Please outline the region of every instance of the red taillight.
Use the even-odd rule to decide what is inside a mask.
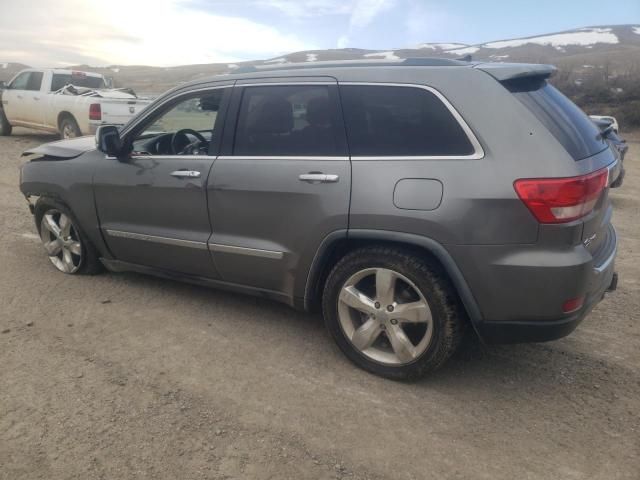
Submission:
[[[580,309],[583,305],[586,296],[582,296],[576,298],[570,299],[564,302],[562,309],[563,313],[571,313],[575,312]]]
[[[605,168],[583,176],[564,178],[522,179],[514,181],[514,187],[518,195],[540,223],[566,223],[580,218],[591,212],[595,206],[602,192],[607,185],[608,177],[608,169]]]
[[[92,120],[101,120],[102,118],[101,109],[101,105],[99,104],[90,104],[89,111],[89,119]]]

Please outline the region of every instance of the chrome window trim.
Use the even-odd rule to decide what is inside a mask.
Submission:
[[[147,159],[162,160],[184,159],[187,160],[189,159],[194,160],[205,160],[212,161],[218,158],[214,155],[168,155],[164,155],[132,155],[128,158],[132,159],[141,160]]]
[[[282,259],[285,252],[251,248],[220,244],[213,243],[209,242],[208,244],[210,251],[215,252],[237,254],[266,258],[273,259]]]
[[[162,244],[176,246],[186,247],[204,250],[208,250],[207,243],[195,241],[164,237],[152,235],[121,231],[119,230],[105,229],[106,233],[111,237],[137,240]]]
[[[269,86],[300,86],[313,85],[334,86],[338,85],[337,80],[331,81],[310,81],[306,82],[304,81],[282,82],[269,82],[247,83],[240,83],[243,81],[239,80],[234,86],[236,88],[246,87]]]
[[[350,159],[355,161],[380,160],[475,160],[484,158],[485,152],[476,136],[462,116],[441,92],[434,88],[426,85],[407,83],[369,82],[358,82],[347,81],[343,82],[339,82],[339,85],[351,86],[355,85],[370,86],[378,86],[416,88],[428,91],[436,96],[446,107],[464,131],[474,150],[471,155],[437,155],[403,156],[389,155],[379,156],[364,156],[352,155]]]
[[[249,156],[243,155],[241,156],[227,155],[217,157],[217,160],[300,160],[319,161],[317,160],[326,161],[349,161],[349,156],[297,156],[293,155],[285,156]]]

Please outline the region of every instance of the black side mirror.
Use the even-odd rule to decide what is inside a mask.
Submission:
[[[109,125],[99,126],[96,132],[96,146],[98,150],[112,157],[118,157],[122,154],[123,148],[122,141],[117,127]]]

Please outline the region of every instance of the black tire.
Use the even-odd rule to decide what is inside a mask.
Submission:
[[[34,214],[38,234],[41,235],[41,231],[42,219],[47,212],[52,211],[61,212],[71,219],[72,224],[82,248],[82,257],[78,269],[70,274],[93,275],[103,272],[104,268],[99,259],[99,253],[82,229],[74,214],[66,205],[59,201],[48,197],[41,197],[36,204]]]
[[[69,116],[66,116],[61,119],[59,127],[59,134],[62,139],[67,139],[79,137],[82,135],[77,123],[73,117]]]
[[[372,373],[395,380],[415,380],[440,367],[450,358],[459,346],[467,323],[466,316],[456,293],[447,276],[439,267],[414,252],[393,247],[364,247],[348,254],[337,263],[329,275],[324,287],[322,307],[326,327],[344,354],[358,366]],[[351,343],[341,326],[338,310],[339,295],[346,281],[355,273],[372,268],[379,268],[393,270],[410,280],[423,296],[431,311],[433,329],[430,342],[422,354],[410,363],[391,365],[378,362],[366,356]]]
[[[0,136],[7,136],[11,135],[12,131],[12,127],[5,115],[3,110],[0,109]]]

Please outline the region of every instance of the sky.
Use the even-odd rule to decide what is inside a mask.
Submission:
[[[454,1],[406,0],[20,0],[0,0],[0,62],[18,62],[33,66],[103,65],[142,65],[167,66],[265,59],[296,51],[348,47],[385,50],[432,42],[477,44],[490,41],[548,33],[592,25],[640,24],[640,0],[618,0],[607,2],[600,0],[460,0]]]

